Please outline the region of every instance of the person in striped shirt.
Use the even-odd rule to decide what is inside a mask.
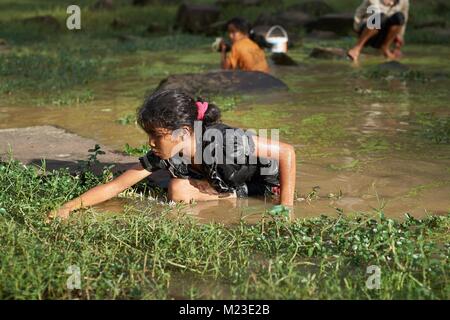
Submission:
[[[406,26],[408,21],[409,7],[409,0],[364,0],[362,4],[357,9],[354,18],[354,30],[358,33],[359,37],[356,45],[347,52],[348,57],[355,62],[358,61],[362,49],[366,46],[370,46],[381,50],[385,57],[390,60],[401,58],[401,49],[404,44],[404,37]],[[371,23],[378,20],[370,18],[375,14],[379,14],[380,25],[373,27]]]

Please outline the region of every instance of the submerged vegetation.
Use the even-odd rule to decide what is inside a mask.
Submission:
[[[370,214],[359,214],[347,217],[341,215],[336,218],[322,217],[290,221],[280,212],[264,212],[262,222],[249,224],[242,220],[239,224],[227,227],[216,223],[201,224],[182,214],[182,208],[165,205],[157,210],[151,206],[141,210],[129,206],[122,214],[99,214],[93,209],[77,213],[67,222],[54,221],[45,224],[45,214],[57,204],[75,196],[103,180],[104,176],[76,177],[63,170],[43,173],[33,167],[26,167],[15,161],[7,161],[0,164],[0,183],[3,187],[0,197],[0,245],[3,249],[0,267],[0,299],[29,299],[82,298],[86,299],[149,298],[281,298],[289,299],[310,298],[367,299],[423,298],[448,299],[450,216],[430,216],[418,221],[407,214],[403,222],[384,218],[382,206]],[[80,269],[81,284],[79,289],[68,290],[67,282],[70,275],[66,272],[71,265]],[[374,269],[381,271],[378,290],[370,277]],[[173,211],[180,212],[174,217]]]
[[[431,113],[418,113],[416,121],[415,121],[419,128],[416,133],[420,136],[433,142],[439,144],[450,144],[450,116],[437,116]]]

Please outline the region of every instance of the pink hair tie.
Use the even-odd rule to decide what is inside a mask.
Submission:
[[[208,108],[208,102],[199,102],[199,100],[196,104],[198,112],[197,120],[203,120],[205,114]]]

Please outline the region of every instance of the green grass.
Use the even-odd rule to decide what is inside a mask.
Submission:
[[[0,244],[2,251],[0,262],[0,299],[118,299],[191,298],[300,299],[332,298],[343,299],[408,299],[417,298],[448,299],[449,245],[450,216],[431,216],[419,221],[407,215],[402,222],[384,218],[381,208],[372,213],[362,213],[334,218],[324,216],[312,219],[299,219],[289,223],[283,215],[265,213],[263,221],[254,225],[246,223],[244,218],[238,225],[226,226],[216,223],[202,224],[181,214],[175,217],[169,213],[183,208],[149,205],[142,209],[129,206],[120,214],[101,214],[92,209],[77,213],[66,223],[55,221],[49,224],[44,223],[45,212],[105,179],[105,175],[71,175],[65,170],[41,173],[36,168],[23,166],[13,160],[0,164],[0,183],[3,187],[0,197]],[[74,264],[81,270],[81,289],[68,290],[66,285],[69,275],[65,271]],[[381,269],[381,289],[368,289],[365,284],[369,276],[366,271],[373,264]]]
[[[62,51],[54,55],[46,54],[20,54],[0,55],[0,76],[6,80],[8,90],[17,90],[21,89],[26,90],[34,89],[43,90],[59,90],[78,85],[84,85],[96,74],[98,63],[95,59],[83,58],[68,55]]]

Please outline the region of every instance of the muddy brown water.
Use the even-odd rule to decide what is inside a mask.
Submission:
[[[359,68],[353,67],[346,62],[309,60],[300,52],[292,52],[293,57],[302,61],[299,68],[274,68],[273,73],[288,83],[291,90],[285,93],[246,97],[239,100],[235,109],[225,112],[223,118],[228,124],[249,128],[280,128],[280,139],[296,146],[298,163],[297,176],[298,200],[295,205],[295,217],[311,217],[321,215],[349,214],[356,212],[373,212],[374,208],[382,208],[387,216],[400,219],[406,212],[418,218],[430,214],[447,214],[450,210],[450,148],[448,144],[438,145],[417,135],[418,126],[413,121],[420,112],[431,112],[439,116],[449,116],[450,78],[446,77],[424,82],[396,78],[386,80],[360,77],[371,66],[383,61],[377,56],[366,56]],[[24,105],[7,105],[0,101],[0,128],[25,127],[39,125],[56,125],[85,137],[90,138],[121,151],[126,143],[136,146],[146,143],[145,134],[135,125],[121,125],[115,122],[120,117],[134,112],[141,102],[142,96],[129,96],[127,84],[114,83],[113,86],[101,85],[94,89],[97,99],[85,105],[61,107]],[[241,200],[201,203],[186,207],[185,212],[204,222],[214,221],[228,224],[237,222],[243,217],[250,222],[258,220],[262,211],[274,205],[270,199],[245,199]],[[428,74],[435,72],[450,72],[450,48],[444,47],[425,48],[412,46],[406,49],[404,63]],[[141,201],[117,198],[97,207],[105,211],[120,212],[124,204],[147,205],[149,200]],[[136,79],[129,80],[138,83]]]

